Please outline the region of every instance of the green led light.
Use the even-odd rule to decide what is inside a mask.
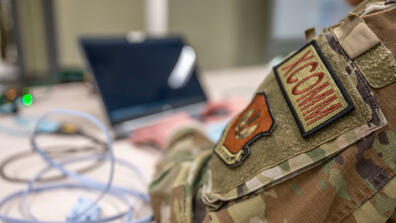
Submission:
[[[22,98],[22,103],[26,106],[30,106],[33,102],[33,96],[29,94],[25,94]]]

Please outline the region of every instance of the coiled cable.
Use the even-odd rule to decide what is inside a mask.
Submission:
[[[13,199],[20,197],[23,203],[24,211],[28,214],[31,219],[18,219],[0,214],[0,221],[7,223],[62,223],[67,221],[52,222],[39,220],[30,210],[26,204],[26,200],[29,194],[36,193],[40,193],[51,190],[66,189],[81,189],[100,192],[98,196],[94,202],[74,216],[71,222],[98,223],[104,223],[124,218],[126,223],[139,223],[150,222],[152,219],[152,215],[140,218],[132,221],[132,215],[133,207],[127,198],[129,196],[134,196],[146,202],[150,202],[147,194],[128,188],[119,187],[113,184],[115,165],[117,163],[137,172],[139,177],[142,178],[142,175],[138,168],[126,161],[115,158],[112,146],[112,140],[110,135],[105,126],[98,120],[94,117],[88,114],[72,110],[59,109],[50,111],[41,117],[37,123],[34,131],[30,138],[31,144],[33,148],[48,165],[37,174],[28,184],[27,188],[8,195],[0,201],[0,210],[7,203]],[[75,116],[86,119],[94,124],[105,134],[107,147],[106,153],[76,158],[70,158],[57,162],[52,159],[47,153],[38,146],[36,139],[39,124],[50,116],[50,115],[63,114]],[[105,183],[83,176],[78,173],[69,170],[64,167],[69,164],[91,159],[98,160],[110,160],[110,171],[107,182]],[[114,196],[120,199],[128,207],[126,211],[115,215],[94,220],[82,221],[76,219],[88,212],[92,208],[100,202],[106,195]],[[33,185],[46,173],[52,169],[55,169],[63,175],[75,180],[78,183],[57,183],[40,186]]]

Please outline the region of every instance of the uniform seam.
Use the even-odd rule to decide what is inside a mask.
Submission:
[[[335,42],[337,46],[348,63],[349,62],[355,69],[355,75],[358,81],[362,83],[362,88],[366,93],[368,96],[368,102],[367,104],[373,109],[370,109],[371,115],[373,118],[372,113],[374,113],[378,116],[383,116],[381,109],[381,108],[375,98],[375,95],[368,82],[364,76],[360,68],[355,61],[348,57],[339,42],[337,38],[332,29],[330,29],[330,35],[334,37],[336,41]],[[380,123],[377,126],[381,128],[384,127],[387,122],[385,116],[385,120],[380,119]],[[376,125],[378,124],[372,122],[372,117],[368,122],[368,124],[372,123],[372,124]]]
[[[395,175],[394,171],[389,168],[387,168],[378,172],[375,177],[367,182],[363,185],[361,185],[357,191],[358,192],[353,193],[353,197],[352,195],[353,200],[356,200],[360,203],[361,203],[355,210],[344,217],[339,220],[343,220],[355,213],[355,212],[367,202],[369,202],[371,198],[373,198],[377,193],[383,189],[384,185],[388,183],[394,176]],[[381,174],[385,172],[386,174],[386,170],[391,170],[392,174],[392,177],[388,180],[387,181],[383,181],[378,187],[379,189],[376,190],[372,195],[367,197],[364,201],[360,202],[359,201],[357,197],[356,197],[358,193],[364,192],[364,187],[368,186],[370,184],[378,178]],[[353,201],[355,202],[357,201]]]
[[[362,73],[362,72],[359,67],[355,62],[354,60],[353,60],[348,56],[343,48],[340,43],[338,38],[337,37],[334,33],[333,29],[330,29],[331,36],[332,35],[335,39],[336,40],[335,42],[340,50],[342,50],[339,52],[341,52],[346,61],[353,65],[354,68],[360,72],[355,72],[356,76],[359,80],[364,82],[365,84],[363,87],[364,90],[370,95],[371,92],[368,86],[367,80],[365,78],[361,77]],[[368,97],[369,100],[372,105],[376,108],[378,108],[378,107],[371,97]]]

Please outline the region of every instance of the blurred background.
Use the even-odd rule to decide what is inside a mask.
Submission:
[[[17,79],[25,84],[39,84],[82,80],[85,66],[77,41],[80,36],[116,36],[125,35],[131,31],[142,31],[155,36],[181,34],[196,49],[201,70],[208,70],[264,64],[277,55],[284,55],[304,43],[304,30],[314,26],[318,32],[323,27],[335,23],[351,10],[343,0],[230,0],[126,0],[1,0],[1,14],[3,26],[1,41],[7,46],[2,55],[0,66],[0,80]]]
[[[78,116],[97,118],[106,124],[114,141],[114,150],[116,158],[123,158],[125,163],[136,165],[138,173],[129,173],[124,169],[117,169],[114,182],[122,186],[146,192],[147,184],[136,177],[142,175],[149,181],[153,175],[156,162],[162,157],[171,133],[181,126],[199,126],[213,142],[218,140],[229,120],[243,110],[257,87],[275,64],[279,63],[282,57],[305,44],[304,30],[314,27],[318,34],[323,27],[335,24],[352,9],[342,0],[0,0],[0,144],[3,149],[0,155],[0,200],[34,177],[39,170],[47,165],[39,156],[32,152],[31,138],[33,131],[40,135],[40,144],[58,162],[97,152],[107,152],[103,142],[109,141],[94,125]],[[74,211],[81,207],[81,192],[61,191],[65,193],[54,192],[26,201],[37,216],[54,221],[76,215]],[[93,160],[93,166],[86,174],[102,182],[107,182],[108,161],[97,167],[98,161]],[[12,202],[0,211],[0,216],[5,210],[19,217],[27,216],[17,202]],[[102,208],[104,217],[120,209],[106,198]],[[134,210],[138,217],[151,213],[147,201],[142,201]],[[57,116],[40,122],[42,115],[51,109],[66,109],[57,112]],[[90,191],[83,194],[82,200],[90,206],[95,197]],[[75,170],[86,165],[78,162]]]

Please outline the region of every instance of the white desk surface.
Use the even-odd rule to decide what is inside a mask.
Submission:
[[[85,84],[65,84],[55,86],[49,89],[41,88],[34,89],[33,93],[37,95],[37,99],[33,105],[22,110],[20,115],[30,117],[38,117],[51,109],[64,108],[77,110],[89,113],[106,123],[105,115],[97,95],[93,94]],[[210,99],[218,99],[235,96],[250,97],[269,71],[267,67],[259,66],[256,67],[224,69],[204,73],[201,78],[205,89]],[[80,191],[64,191],[60,190],[32,196],[28,200],[28,204],[34,213],[42,220],[61,220],[65,216],[81,194],[94,199],[97,194]],[[115,141],[113,145],[116,157],[122,157],[139,167],[148,181],[151,179],[156,161],[161,158],[161,151],[147,147],[136,147],[129,143],[127,139]],[[0,161],[11,155],[19,152],[31,150],[30,144],[27,137],[11,136],[0,131]],[[44,163],[35,155],[11,164],[5,169],[9,175],[16,176],[33,177],[37,171],[44,167]],[[146,190],[145,186],[136,183],[135,175],[123,167],[116,166],[115,184],[125,186],[134,185],[141,190]],[[58,137],[40,139],[41,145],[79,145],[87,142],[83,140]],[[124,210],[124,206],[116,199],[107,197],[101,204],[103,215],[113,214],[120,210]],[[25,184],[12,183],[0,178],[0,199],[13,191],[25,188]],[[86,174],[98,180],[105,181],[110,167],[106,164]],[[15,200],[0,211],[17,217],[21,216],[19,200]],[[61,120],[70,121],[76,121],[85,128],[93,128],[86,121],[66,116]],[[0,125],[15,126],[13,119],[8,116],[0,116]],[[150,212],[149,206],[139,203],[140,210],[136,215],[143,215]]]

